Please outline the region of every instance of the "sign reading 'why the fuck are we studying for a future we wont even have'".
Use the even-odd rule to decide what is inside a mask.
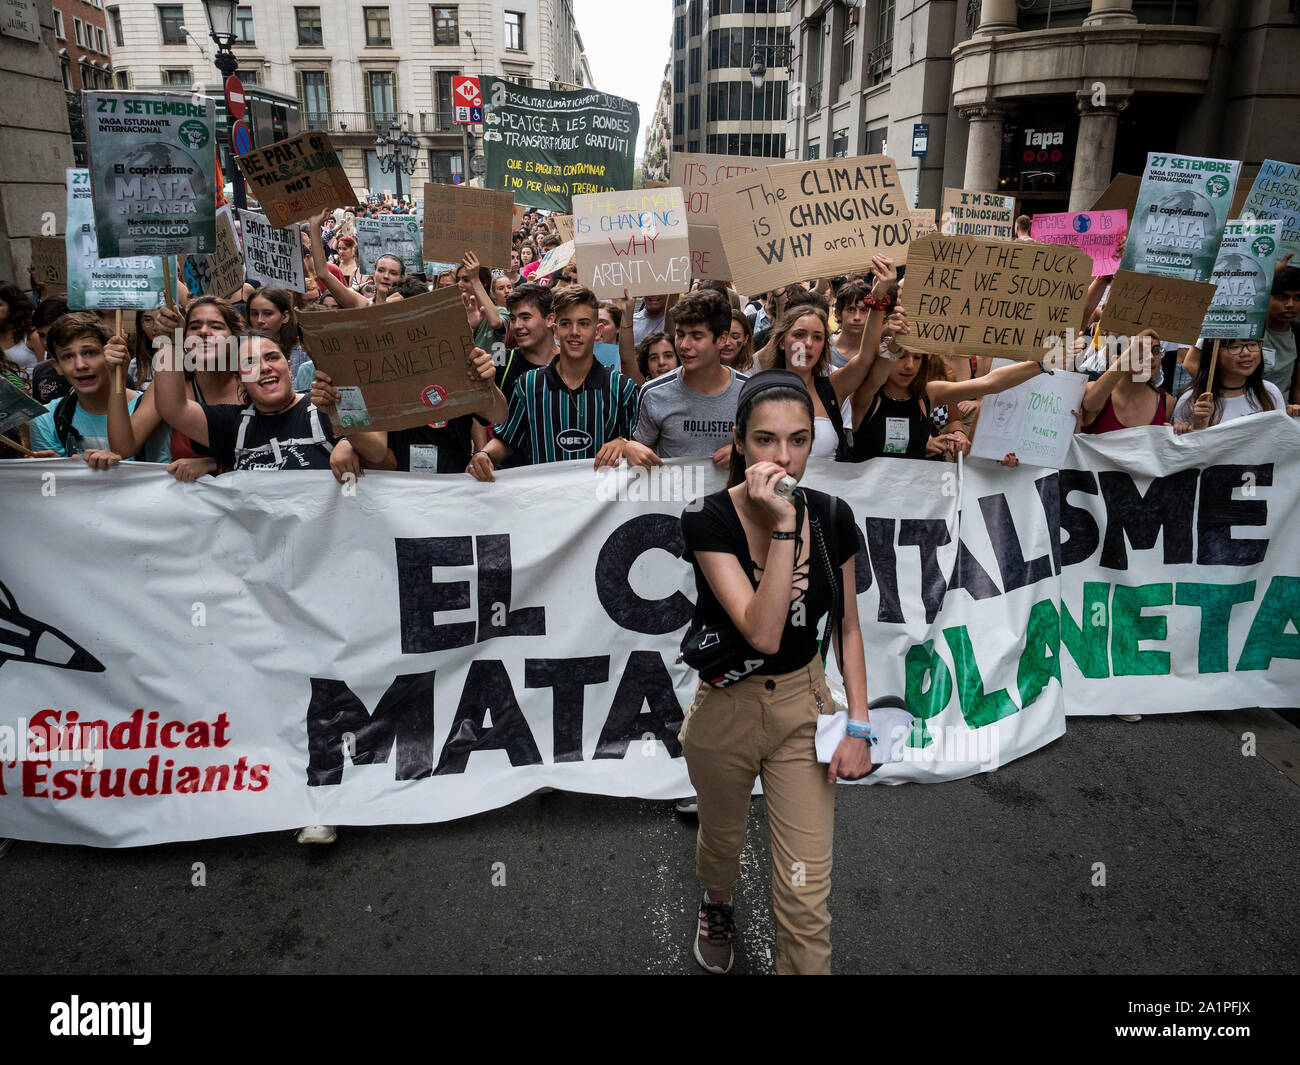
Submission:
[[[715,185],[710,194],[710,206],[719,227],[734,283],[740,292],[757,292],[810,277],[832,276],[869,269],[873,255],[885,255],[898,265],[906,262],[913,223],[893,159],[882,155],[774,165]]]
[[[575,246],[580,282],[590,287],[598,298],[622,298],[625,289],[631,296],[663,294],[684,290],[690,283],[690,250],[688,230],[681,189],[661,188],[574,196]]]
[[[907,349],[939,355],[1000,356],[1017,360],[1042,361],[1057,344],[1065,330],[1078,327],[1092,274],[1089,256],[1073,247],[969,237],[949,237],[934,232],[912,241],[906,283],[902,288],[902,301],[911,323]]]

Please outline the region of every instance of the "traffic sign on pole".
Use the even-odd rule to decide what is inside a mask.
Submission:
[[[232,146],[237,156],[246,154],[252,150],[251,132],[247,122],[240,120],[233,123],[231,131]]]
[[[482,122],[482,99],[479,78],[472,76],[453,76],[452,83],[453,123],[465,124]]]
[[[912,151],[912,157],[924,157],[928,152],[928,144],[930,129],[929,123],[916,123],[913,128]]]
[[[232,119],[242,119],[246,110],[246,104],[243,84],[236,75],[232,75],[225,80],[225,96],[228,112]]]

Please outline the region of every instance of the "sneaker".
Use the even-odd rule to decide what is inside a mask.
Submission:
[[[716,974],[724,974],[730,971],[734,958],[732,944],[734,929],[733,907],[729,904],[709,902],[706,891],[698,915],[699,924],[695,938],[693,950],[695,959],[706,971]]]
[[[698,814],[698,800],[697,796],[693,795],[676,800],[674,806],[677,813],[682,814]]]
[[[297,833],[297,842],[301,844],[313,843],[318,844],[333,844],[337,837],[336,826],[321,825],[305,826]]]
[[[1142,714],[1117,714],[1113,715],[1120,720],[1131,723],[1142,721]]]

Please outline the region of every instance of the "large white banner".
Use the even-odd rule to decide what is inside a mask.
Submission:
[[[0,836],[111,847],[325,824],[380,824],[447,820],[504,805],[543,787],[667,800],[691,792],[675,735],[696,677],[673,661],[695,597],[691,570],[681,559],[679,514],[688,501],[722,486],[715,469],[675,462],[654,473],[594,472],[583,462],[503,472],[494,486],[460,478],[371,473],[344,489],[325,473],[241,473],[184,486],[153,466],[130,464],[99,474],[70,459],[0,463],[0,534],[7,545],[0,598]],[[1300,496],[1300,428],[1278,413],[1180,438],[1138,430],[1079,440],[1065,471],[881,459],[860,467],[814,462],[805,481],[850,503],[861,535],[856,571],[871,696],[904,695],[919,722],[872,782],[939,781],[993,769],[1062,735],[1067,714],[1290,705],[1300,687],[1300,567],[1291,533]]]

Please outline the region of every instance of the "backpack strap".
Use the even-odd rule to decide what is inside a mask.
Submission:
[[[82,443],[82,437],[72,424],[78,406],[77,393],[73,391],[59,402],[53,413],[53,421],[56,435],[66,455],[71,455]]]

